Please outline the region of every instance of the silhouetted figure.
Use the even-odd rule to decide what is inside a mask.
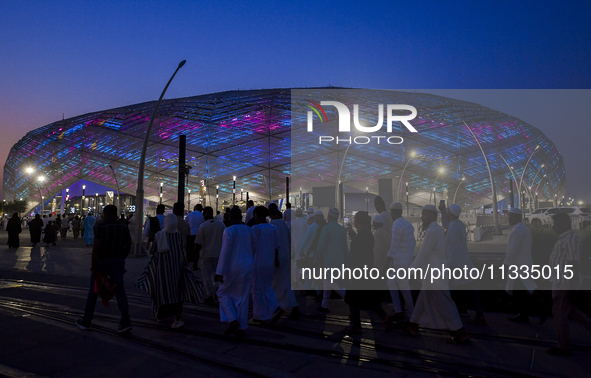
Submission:
[[[41,237],[43,229],[43,222],[41,218],[40,214],[36,214],[34,218],[34,219],[29,222],[29,228],[31,239],[32,246],[34,247],[38,244],[37,243],[41,242]]]
[[[7,243],[9,248],[19,248],[20,244],[19,235],[22,231],[21,222],[19,218],[17,213],[14,213],[10,219],[9,218],[6,228],[7,233],[8,231],[8,241]]]

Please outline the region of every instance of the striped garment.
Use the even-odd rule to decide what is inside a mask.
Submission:
[[[176,233],[166,233],[169,250],[162,252],[158,252],[157,243],[153,243],[151,250],[152,257],[150,261],[139,278],[136,286],[148,292],[152,298],[153,304],[153,315],[157,317],[159,306],[188,302],[196,304],[202,301],[204,295],[202,289],[201,281],[186,266],[186,261],[181,234],[177,231]]]
[[[582,247],[581,240],[573,230],[569,230],[569,231],[562,233],[555,245],[549,260],[549,265],[553,268],[550,280],[555,288],[566,289],[571,288],[576,289],[580,283],[580,276],[578,273],[578,269],[572,268],[575,275],[571,280],[565,278],[565,265],[575,263],[579,266],[580,262],[581,248]],[[555,266],[560,266],[560,270],[558,276],[556,271]],[[576,278],[576,282],[572,280]]]

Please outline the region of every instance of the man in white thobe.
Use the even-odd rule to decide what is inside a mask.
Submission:
[[[395,202],[390,205],[390,214],[394,222],[392,226],[392,236],[388,256],[391,260],[391,267],[395,269],[406,269],[411,265],[416,245],[414,233],[414,227],[402,216],[403,208],[402,203]],[[406,317],[402,309],[400,298],[401,293],[405,302],[408,318],[412,315],[414,308],[414,303],[410,289],[410,285],[408,276],[401,278],[397,276],[387,280],[388,286],[392,300],[394,311],[394,315],[392,319],[397,321],[404,320]]]
[[[253,311],[253,319],[249,322],[252,324],[260,323],[278,318],[283,311],[278,304],[276,300],[272,285],[275,274],[276,265],[279,261],[278,252],[280,247],[279,240],[279,234],[276,227],[266,222],[266,218],[268,215],[268,209],[263,206],[259,206],[254,209],[254,218],[256,223],[252,228],[257,238],[257,242],[254,259],[254,277],[252,289]]]
[[[279,236],[279,246],[278,261],[279,265],[276,269],[272,286],[275,293],[275,297],[280,307],[285,310],[291,310],[291,318],[299,318],[299,307],[293,291],[291,289],[291,233],[286,223],[282,218],[282,214],[274,203],[269,206],[269,214],[271,218],[271,224],[277,228]]]
[[[419,325],[429,328],[450,330],[458,333],[449,342],[453,344],[467,344],[469,340],[468,334],[464,328],[455,304],[451,297],[446,280],[442,279],[436,279],[431,283],[430,272],[422,282],[422,288],[408,326],[407,331],[413,335],[417,334]],[[426,231],[423,243],[416,257],[409,268],[419,268],[424,271],[429,267],[441,267],[445,262],[445,235],[443,230],[437,223],[438,212],[434,205],[425,205],[422,211],[422,218],[423,226]]]
[[[518,267],[517,272],[521,272],[521,266],[527,266],[529,272],[533,263],[531,254],[532,236],[531,232],[522,222],[522,211],[518,208],[512,208],[509,213],[509,224],[514,226],[509,238],[506,258],[504,259],[505,271],[508,277],[505,290],[508,293],[513,296],[515,306],[518,311],[518,315],[507,318],[511,321],[516,322],[529,322],[529,307],[531,304],[531,295],[536,287],[535,282],[528,275],[527,279],[513,279],[509,278],[509,273],[514,265]]]
[[[204,222],[200,225],[194,240],[194,247],[192,259],[199,268],[206,296],[204,303],[211,306],[215,305],[214,299],[215,291],[214,280],[217,267],[219,260],[223,237],[223,233],[226,228],[222,222],[213,218],[213,208],[207,206],[203,211]]]
[[[244,336],[244,331],[247,327],[249,304],[249,296],[253,280],[254,262],[254,252],[256,248],[256,236],[253,230],[242,222],[242,215],[238,206],[234,206],[230,213],[231,226],[226,228],[223,234],[222,247],[216,273],[216,280],[220,282],[217,294],[220,306],[220,317],[222,322],[229,322],[230,324],[224,335],[230,335],[234,333],[238,336]]]

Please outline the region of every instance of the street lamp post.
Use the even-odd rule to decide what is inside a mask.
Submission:
[[[159,204],[162,204],[163,190],[163,183],[161,180],[160,184],[159,197],[160,197],[159,202]]]
[[[191,211],[191,206],[190,208],[191,201],[190,197],[191,191],[192,190],[188,189],[188,203],[187,210],[190,211]]]
[[[400,176],[398,185],[397,190],[397,201],[400,202],[400,198],[399,200],[401,181],[402,183],[404,173],[408,165],[412,159],[412,158],[416,156],[416,152],[414,151],[412,151],[410,155],[410,157],[406,163]]]
[[[232,204],[234,207],[236,200],[236,183],[237,177],[235,176],[233,176],[233,181],[232,200]]]
[[[82,188],[82,194],[80,207],[81,215],[84,215],[84,207],[85,195],[85,191],[86,185],[83,185]]]
[[[219,185],[216,185],[216,213],[217,215],[218,207],[219,191]]]
[[[473,137],[477,143],[485,160],[487,167],[491,184],[492,195],[493,215],[495,230],[496,234],[501,234],[499,221],[498,214],[498,206],[497,201],[496,190],[491,168],[487,157],[478,139],[470,127],[462,119],[462,121]]]
[[[366,210],[369,214],[369,200],[368,191],[368,187],[366,187],[366,196],[365,200],[366,204]]]
[[[120,191],[118,182],[117,177],[115,173],[115,171],[111,164],[109,167],[111,170],[115,179],[117,188],[117,206],[120,211],[122,211],[123,215],[125,212],[125,207],[121,208],[120,197]]]
[[[524,175],[526,171],[528,165],[531,159],[535,153],[536,153],[540,146],[538,144],[536,147],[529,157],[526,163],[522,172],[522,173],[519,184],[519,190],[517,191],[521,192],[521,188],[523,181]],[[520,202],[520,207],[523,207],[521,201]]]
[[[406,204],[407,214],[405,215],[409,216],[409,184],[410,183],[406,182]]]
[[[94,206],[93,209],[94,207],[94,212],[95,216],[96,216],[98,209],[98,193],[96,193],[95,196]]]
[[[454,194],[453,199],[453,204],[456,204],[456,196],[459,189],[461,185],[465,180],[465,176],[464,178],[463,176],[459,183]]]
[[[435,186],[437,181],[440,176],[445,170],[442,166],[438,171],[439,172],[438,175],[437,175],[433,185],[433,193],[434,201],[436,201],[435,196],[435,192],[436,188]],[[431,194],[430,192],[429,205],[431,202]],[[436,206],[436,203],[435,204]]]
[[[134,255],[139,256],[143,255],[142,250],[142,239],[144,211],[143,204],[144,206],[144,171],[148,145],[156,115],[163,98],[170,84],[181,67],[183,67],[186,62],[186,60],[181,61],[166,85],[162,92],[151,117],[147,132],[145,137],[139,162],[138,175],[138,182],[136,192],[136,204],[135,221],[136,223],[134,233]]]

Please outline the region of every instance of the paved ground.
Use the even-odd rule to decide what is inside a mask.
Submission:
[[[127,259],[126,287],[129,295],[133,329],[127,337],[116,334],[118,313],[115,302],[108,309],[98,303],[94,327],[89,331],[81,331],[72,323],[82,315],[89,277],[90,248],[84,247],[84,241],[68,239],[51,248],[31,248],[27,234],[22,234],[19,250],[6,248],[6,232],[0,233],[0,376],[18,377],[33,376],[68,377],[137,376],[147,377],[242,376],[292,376],[311,377],[326,376],[357,377],[361,374],[378,377],[407,376],[447,376],[462,377],[519,376],[578,377],[591,376],[591,367],[588,363],[591,351],[591,334],[572,323],[572,337],[576,347],[574,357],[549,357],[544,351],[555,343],[551,319],[540,326],[536,317],[528,324],[514,324],[506,321],[506,314],[487,313],[488,326],[465,325],[473,338],[470,346],[451,346],[445,342],[450,336],[445,332],[423,329],[419,337],[409,337],[399,328],[388,334],[373,314],[365,315],[363,337],[343,337],[340,330],[348,324],[348,307],[340,300],[332,300],[330,314],[324,317],[316,312],[317,304],[309,297],[298,297],[304,315],[297,321],[283,317],[275,324],[248,328],[246,339],[225,338],[221,335],[226,326],[219,322],[218,308],[186,305],[185,318],[187,326],[179,331],[170,330],[169,322],[161,323],[152,320],[150,300],[143,291],[133,287],[133,283],[148,261],[148,257]],[[502,241],[494,240],[487,243],[473,243],[470,248],[473,253],[494,256],[505,251]]]

